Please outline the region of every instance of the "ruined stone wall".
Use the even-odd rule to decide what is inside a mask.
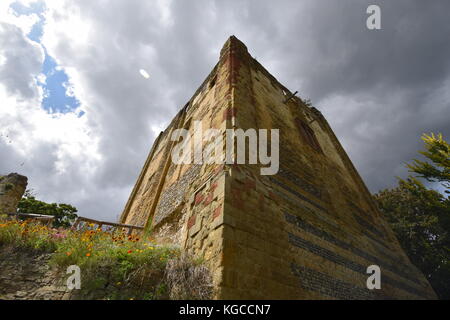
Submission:
[[[151,228],[158,241],[174,243],[196,255],[203,257],[213,272],[216,287],[220,287],[223,261],[223,208],[225,192],[225,166],[214,163],[200,163],[176,164],[171,161],[171,154],[176,141],[170,141],[174,130],[181,128],[188,129],[192,140],[197,135],[195,121],[201,121],[202,131],[212,128],[220,130],[220,134],[225,135],[226,128],[230,128],[230,123],[232,116],[231,85],[231,65],[230,42],[222,50],[219,62],[187,104],[180,111],[168,127],[156,140],[121,217],[121,222]],[[216,146],[212,139],[209,147],[225,149],[225,145]]]
[[[409,261],[387,223],[375,206],[369,192],[324,118],[319,111],[304,104],[301,99],[295,97],[286,101],[292,94],[274,79],[260,64],[249,56],[244,46],[238,46],[235,59],[238,63],[234,100],[236,128],[280,129],[280,171],[274,176],[261,176],[257,165],[233,166],[227,182],[227,190],[224,213],[233,223],[225,226],[224,247],[226,263],[221,298],[328,299],[386,299],[397,298],[416,299],[437,297],[424,277]],[[374,264],[380,266],[382,274],[382,290],[368,290],[366,286],[366,268]]]
[[[23,176],[16,173],[12,173],[5,176],[0,176],[0,214],[5,213],[16,213],[18,203],[22,197],[26,189],[27,183],[27,177]]]
[[[214,275],[216,298],[227,299],[345,299],[436,298],[435,294],[424,277],[410,262],[400,247],[392,231],[372,201],[370,194],[327,122],[319,111],[305,104],[297,97],[286,100],[293,95],[250,56],[245,45],[232,36],[222,48],[219,62],[192,98],[155,142],[121,218],[121,222],[151,227],[159,241],[175,243],[205,260]],[[260,175],[260,165],[175,164],[169,159],[175,143],[169,139],[176,128],[187,128],[191,136],[195,136],[194,120],[201,120],[203,129],[216,128],[225,136],[225,129],[280,129],[280,170],[275,176]],[[373,264],[380,265],[382,273],[382,290],[369,291],[366,287],[366,268]]]
[[[35,251],[22,249],[12,246],[4,245],[0,247],[0,300],[68,300],[73,298],[72,292],[65,286],[66,273],[59,271],[55,268],[51,268],[48,262],[52,254]]]

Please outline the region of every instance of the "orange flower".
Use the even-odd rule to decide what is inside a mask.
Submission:
[[[66,255],[69,256],[73,253],[70,252],[66,252]]]
[[[91,253],[86,253],[86,256],[89,257],[91,256]]]
[[[129,255],[131,252],[132,254],[132,250],[128,250]]]

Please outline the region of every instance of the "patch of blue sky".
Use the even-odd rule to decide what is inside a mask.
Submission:
[[[45,5],[44,1],[38,1],[40,0],[33,2],[26,5],[18,1],[14,2],[9,6],[14,10],[17,15],[30,15],[34,13],[40,15],[38,14],[42,14],[45,10]]]
[[[450,190],[449,189],[445,187],[442,183],[438,182],[433,182],[435,183],[430,183],[429,188],[433,189],[439,192],[445,196],[445,197],[449,197],[449,194],[445,192]]]
[[[40,43],[41,42],[41,38],[43,34],[43,32],[44,18],[40,18],[39,22],[35,23],[30,31],[27,36],[30,40]]]
[[[13,11],[14,14],[18,16],[23,15],[30,15],[35,14],[39,17],[39,21],[33,25],[31,30],[27,36],[30,39],[36,42],[40,43],[43,32],[44,18],[43,14],[45,10],[45,5],[43,1],[38,1],[31,3],[27,6],[17,1],[10,5],[10,7]]]
[[[46,94],[42,103],[43,108],[50,112],[55,111],[64,113],[71,112],[79,106],[79,101],[75,97],[68,95],[66,85],[69,80],[67,74],[63,70],[59,69],[57,63],[52,57],[45,53],[45,57],[43,65],[42,72],[46,77],[46,83],[42,85]]]
[[[55,59],[48,54],[44,46],[43,47],[45,56],[41,72],[45,75],[46,79],[45,83],[38,83],[44,89],[44,97],[42,103],[42,108],[51,113],[55,112],[59,112],[63,113],[72,112],[80,105],[79,101],[72,95],[68,94],[67,87],[69,80],[67,75],[58,65]],[[27,15],[36,14],[40,18],[38,22],[34,24],[31,30],[27,36],[29,39],[38,43],[42,46],[41,41],[43,33],[43,27],[45,23],[45,18],[43,14],[46,8],[44,1],[36,1],[26,6],[19,2],[14,2],[10,6],[17,15]],[[80,118],[84,113],[82,110],[77,114]]]

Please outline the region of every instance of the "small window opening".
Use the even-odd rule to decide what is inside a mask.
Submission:
[[[209,84],[209,88],[211,88],[215,85],[216,81],[216,76],[217,78],[216,74],[210,81]]]
[[[302,120],[296,117],[295,121],[300,134],[305,142],[315,150],[322,153],[322,150],[313,130],[307,123]]]

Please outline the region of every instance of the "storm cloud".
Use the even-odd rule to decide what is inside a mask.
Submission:
[[[324,1],[142,1],[138,0],[108,1],[47,1],[41,48],[26,38],[26,32],[10,20],[2,22],[0,37],[0,116],[1,132],[9,138],[0,137],[0,173],[16,171],[28,176],[30,185],[43,200],[73,203],[82,215],[112,220],[120,213],[156,136],[189,99],[218,60],[220,48],[230,35],[235,35],[246,44],[251,54],[288,88],[311,100],[327,119],[371,191],[396,185],[395,175],[405,177],[404,163],[417,156],[417,150],[421,148],[420,135],[425,132],[441,132],[450,140],[450,25],[448,21],[449,1]],[[70,92],[80,101],[80,107],[72,113],[52,114],[40,107],[43,94],[37,84],[43,47],[68,75]],[[381,30],[366,29],[367,8],[372,3],[381,7]],[[150,74],[148,80],[140,74],[141,68]]]

